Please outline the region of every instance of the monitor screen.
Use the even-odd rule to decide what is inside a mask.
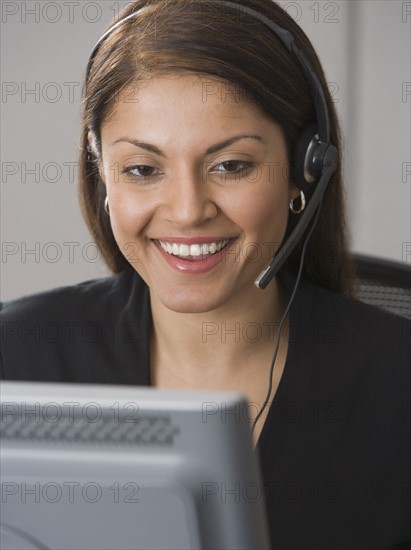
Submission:
[[[263,492],[256,453],[253,449],[245,397],[235,393],[164,390],[142,387],[28,382],[3,382],[1,388],[0,452],[1,466],[1,550],[50,549],[84,550],[121,549],[161,550],[206,549],[264,550],[269,548]]]

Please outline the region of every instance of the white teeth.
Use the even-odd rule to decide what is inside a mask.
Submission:
[[[204,255],[214,254],[220,250],[228,244],[229,239],[218,242],[187,245],[189,244],[181,244],[158,241],[163,249],[169,254],[183,257],[192,256],[197,257],[201,255],[206,256]]]
[[[200,256],[201,254],[201,250],[200,245],[196,244],[190,246],[190,255],[193,256]]]
[[[179,249],[179,255],[182,256],[186,256],[190,255],[190,246],[186,244],[180,244]]]

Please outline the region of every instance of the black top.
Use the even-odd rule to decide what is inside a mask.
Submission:
[[[278,550],[370,550],[411,547],[411,471],[410,430],[411,423],[410,322],[316,286],[302,280],[291,309],[288,353],[283,375],[258,442],[273,549]],[[114,277],[88,282],[19,299],[2,305],[2,375],[4,379],[43,381],[150,385],[149,348],[151,321],[149,294],[146,285],[133,270]],[[286,274],[283,281],[289,292],[293,278]]]

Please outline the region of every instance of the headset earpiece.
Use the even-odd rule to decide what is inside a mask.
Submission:
[[[319,142],[318,129],[316,125],[312,124],[303,131],[295,147],[292,163],[292,182],[296,185],[304,192],[313,187],[318,181],[321,176],[322,168],[322,161],[325,151],[323,145],[327,145]]]

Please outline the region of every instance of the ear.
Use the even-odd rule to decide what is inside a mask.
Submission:
[[[298,186],[291,182],[290,181],[289,190],[289,201],[291,201],[295,199],[300,196],[300,190]]]
[[[100,178],[105,186],[104,177],[104,173],[99,150],[98,151],[97,139],[94,133],[90,129],[87,134],[88,146],[88,151],[92,156],[92,158],[95,162],[97,166],[99,172]]]
[[[99,153],[97,145],[97,139],[94,133],[90,130],[89,130],[87,135],[88,145],[88,150],[97,160],[99,157]]]

